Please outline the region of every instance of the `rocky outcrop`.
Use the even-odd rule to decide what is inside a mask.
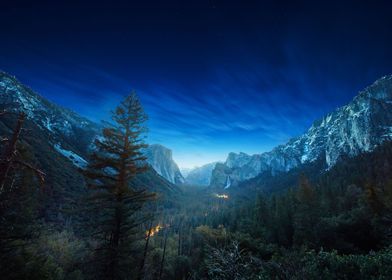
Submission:
[[[164,146],[157,144],[150,145],[145,151],[147,158],[148,163],[153,167],[155,171],[170,182],[177,184],[181,184],[185,181],[181,173],[179,168],[172,158],[172,151]]]
[[[227,186],[227,181],[229,177],[232,186],[241,181],[252,178],[265,171],[287,171],[303,163],[315,161],[321,157],[325,159],[328,167],[333,166],[342,155],[354,156],[363,151],[370,151],[386,140],[392,140],[392,76],[385,76],[359,93],[349,104],[338,109],[313,124],[307,132],[301,136],[289,140],[286,144],[278,146],[269,152],[252,155],[230,153],[225,163],[216,167],[213,172],[211,186],[223,188]]]
[[[35,131],[40,138],[42,143],[51,147],[49,153],[54,154],[56,158],[63,158],[67,160],[77,168],[86,165],[89,154],[93,146],[94,139],[100,135],[102,130],[102,125],[93,122],[68,109],[62,107],[50,102],[41,96],[22,84],[14,77],[0,71],[0,110],[4,110],[18,112],[22,111],[26,113],[28,120],[36,127]],[[160,145],[151,145],[146,150],[147,160],[157,173],[167,180],[172,183],[180,183],[184,180],[177,166],[172,158],[170,150]],[[151,175],[157,176],[155,172],[150,172]]]

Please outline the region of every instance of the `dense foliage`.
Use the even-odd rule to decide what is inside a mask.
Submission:
[[[89,205],[88,210],[91,215],[92,225],[91,234],[97,243],[94,254],[95,277],[101,279],[127,279],[132,267],[137,265],[131,257],[133,244],[135,240],[136,229],[143,221],[137,215],[145,202],[153,197],[144,190],[138,190],[130,186],[130,182],[138,174],[147,171],[146,158],[142,152],[143,148],[147,147],[142,138],[145,128],[144,123],[147,118],[135,93],[133,93],[122,101],[113,114],[113,125],[103,130],[103,138],[95,140],[95,149],[88,166],[83,172],[87,178],[88,187],[93,191],[89,198]]]
[[[87,186],[79,186],[84,192],[73,192],[78,186],[69,186],[67,199],[72,208],[58,210],[58,216],[67,215],[67,219],[59,218],[54,223],[53,214],[48,217],[46,208],[53,197],[48,195],[32,169],[14,167],[8,174],[1,191],[0,218],[0,272],[3,279],[217,279],[390,279],[392,271],[392,143],[387,142],[373,151],[350,158],[343,158],[332,168],[326,171],[322,159],[282,174],[264,174],[228,191],[184,185],[178,193],[168,185],[167,193],[158,193],[156,200],[150,201],[145,189],[154,190],[154,182],[148,172],[136,175],[145,170],[144,157],[141,152],[144,114],[136,96],[131,96],[122,103],[115,113],[115,122],[103,131],[103,137],[98,139],[95,152],[85,173]],[[21,158],[32,166],[38,164],[24,144],[22,135],[16,147]],[[14,123],[9,122],[11,133]],[[51,176],[46,170],[46,178]]]

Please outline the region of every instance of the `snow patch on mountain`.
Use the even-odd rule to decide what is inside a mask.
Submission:
[[[54,146],[56,150],[69,159],[77,166],[83,166],[85,163],[83,156],[87,158],[88,152],[94,149],[94,142],[97,138],[102,140],[102,126],[80,116],[74,112],[56,105],[48,101],[44,98],[19,82],[16,78],[4,72],[0,72],[0,104],[9,111],[18,112],[22,111],[26,113],[28,120],[34,122],[48,138],[52,143],[59,143]],[[148,148],[146,152],[148,161],[159,174],[171,182],[175,182],[179,183],[184,181],[176,163],[172,160],[171,155],[167,148],[162,147],[160,152],[152,144],[152,149]],[[76,153],[62,148],[62,143],[67,143]]]
[[[226,175],[230,175],[232,186],[241,181],[255,177],[262,172],[270,170],[273,174],[279,171],[287,171],[301,164],[314,161],[323,157],[330,168],[344,155],[353,156],[361,152],[372,150],[384,141],[392,139],[392,75],[383,77],[362,91],[348,104],[327,115],[319,121],[314,122],[307,132],[300,136],[289,140],[286,144],[278,146],[269,152],[253,155],[230,153],[224,165],[213,171],[214,176],[211,180],[216,187],[226,187]]]
[[[73,152],[69,150],[63,149],[60,144],[55,144],[54,147],[56,150],[58,152],[71,161],[76,166],[80,168],[83,168],[87,166],[87,161],[80,156]]]
[[[16,112],[24,111],[29,119],[34,122],[43,130],[48,130],[53,137],[61,138],[64,136],[69,138],[72,137],[78,137],[78,132],[83,129],[87,128],[97,134],[99,132],[98,125],[80,116],[72,111],[53,104],[48,101],[41,96],[34,92],[29,88],[21,84],[16,78],[11,76],[6,73],[0,71],[0,103],[7,107],[7,109]]]

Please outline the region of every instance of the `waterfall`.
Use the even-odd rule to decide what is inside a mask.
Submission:
[[[231,185],[231,183],[230,176],[227,176],[225,188],[224,186],[224,189],[228,189]]]

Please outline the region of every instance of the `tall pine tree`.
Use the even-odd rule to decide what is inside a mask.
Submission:
[[[89,187],[93,192],[89,200],[93,217],[94,234],[98,244],[95,252],[96,270],[101,272],[98,278],[107,279],[129,279],[130,269],[136,265],[132,260],[132,244],[135,240],[138,226],[142,221],[140,210],[145,202],[153,198],[153,194],[149,193],[145,190],[141,190],[130,187],[130,183],[136,175],[147,170],[146,159],[141,150],[148,146],[143,142],[146,129],[144,124],[147,119],[137,95],[133,92],[123,100],[113,113],[112,117],[114,124],[103,129],[103,137],[95,141],[96,150],[92,155],[89,165],[84,172]]]
[[[298,245],[305,245],[310,247],[315,246],[316,240],[317,239],[316,228],[319,217],[318,209],[318,198],[316,193],[308,178],[303,173],[300,178],[299,186],[297,192],[298,208],[297,206],[295,217],[295,227],[294,242]]]

